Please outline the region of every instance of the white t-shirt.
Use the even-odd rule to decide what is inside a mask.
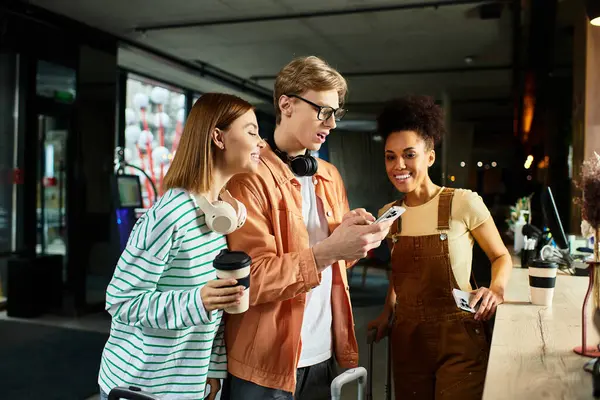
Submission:
[[[302,347],[298,367],[305,367],[317,364],[330,359],[332,355],[332,337],[331,332],[332,320],[331,301],[332,279],[332,270],[329,266],[321,272],[321,284],[307,293],[304,317],[301,332]],[[329,230],[322,203],[316,196],[313,177],[296,177],[301,184],[303,218],[309,234],[309,243],[311,247],[329,236]]]
[[[447,232],[448,236],[448,248],[450,261],[453,273],[460,288],[465,291],[472,290],[470,282],[474,239],[471,232],[492,217],[481,197],[475,192],[464,189],[455,189],[452,202],[450,222],[450,228]],[[421,236],[437,234],[439,198],[443,188],[441,188],[437,194],[426,203],[419,206],[411,207],[402,204],[407,210],[402,216],[401,236]],[[378,212],[380,216],[395,203],[389,203]]]

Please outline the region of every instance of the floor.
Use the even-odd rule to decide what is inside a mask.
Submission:
[[[95,314],[75,319],[57,316],[46,316],[32,320],[22,319],[26,322],[32,322],[75,329],[103,332],[108,332],[110,328],[110,318],[105,314]],[[373,305],[361,298],[355,302],[360,305],[354,307],[355,327],[359,345],[360,359],[360,364],[367,369],[368,349],[366,341],[367,326],[368,322],[376,317],[381,310],[381,306]],[[373,371],[368,371],[372,381],[374,399],[384,399],[386,370],[386,345],[385,340],[374,346],[373,365]],[[377,291],[376,296],[380,300],[385,294],[385,287],[386,277],[383,271],[368,269],[366,288]],[[351,292],[353,288],[363,296],[367,296],[368,292],[361,284],[362,272],[359,266],[355,268],[358,270],[354,272],[351,282]],[[342,394],[342,400],[357,399],[357,386],[354,382],[343,387]],[[99,400],[99,395],[96,395],[83,400]],[[7,319],[6,312],[0,312],[0,319]],[[376,286],[370,286],[370,282],[377,282]]]

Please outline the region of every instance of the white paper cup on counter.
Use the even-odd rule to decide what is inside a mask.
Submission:
[[[548,306],[552,304],[556,282],[558,267],[557,263],[537,259],[533,261],[529,267],[529,277],[530,299],[531,303],[535,305]]]
[[[236,251],[222,250],[213,261],[213,265],[216,270],[217,279],[237,279],[237,284],[233,286],[243,285],[245,289],[238,305],[230,307],[224,309],[225,312],[231,314],[241,314],[249,309],[250,273],[251,257],[245,253],[240,251]]]

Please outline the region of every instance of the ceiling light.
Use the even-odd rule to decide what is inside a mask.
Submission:
[[[477,164],[478,167],[482,167],[483,165],[483,164],[480,160]]]
[[[465,167],[466,165],[466,164],[463,160],[460,164],[461,167]]]
[[[587,0],[586,4],[588,16],[592,25],[600,27],[600,2],[597,0]]]

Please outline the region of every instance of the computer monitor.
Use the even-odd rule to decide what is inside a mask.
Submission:
[[[561,251],[569,251],[569,245],[556,205],[552,191],[550,187],[546,187],[543,192],[541,197],[542,205],[542,209],[546,225],[550,231],[556,245]]]
[[[116,197],[117,201],[116,208],[144,208],[140,180],[137,175],[132,175],[122,174],[120,175],[116,175]]]

